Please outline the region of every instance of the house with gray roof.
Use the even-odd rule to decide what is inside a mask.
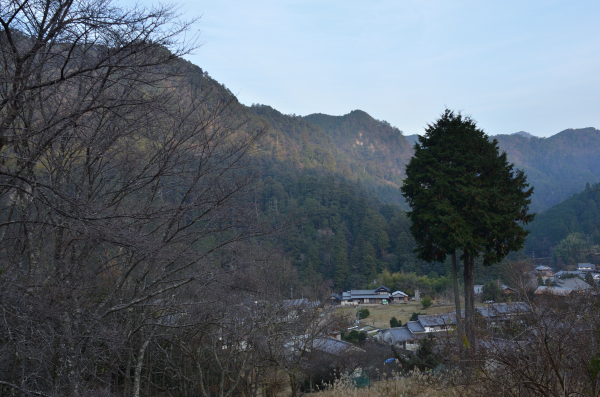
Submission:
[[[456,317],[454,312],[431,315],[419,315],[417,321],[409,321],[402,327],[397,327],[383,330],[377,335],[376,340],[380,343],[391,345],[408,350],[416,350],[420,339],[427,337],[435,337],[447,335],[448,331],[454,330],[456,326]],[[503,321],[508,321],[521,314],[525,314],[531,310],[526,303],[520,302],[513,303],[496,303],[476,308],[476,313],[487,322],[493,324]],[[464,316],[464,309],[461,314]]]
[[[539,296],[540,295],[566,296],[569,296],[573,291],[573,290],[569,288],[565,288],[558,286],[540,286],[535,290],[534,294]]]
[[[344,305],[373,304],[390,303],[390,289],[383,285],[373,290],[354,290],[343,292],[341,299],[341,304]]]
[[[454,328],[456,325],[456,317],[454,312],[450,312],[448,313],[439,314],[433,315],[420,315],[418,318],[418,322],[420,323],[427,333],[447,331]]]
[[[400,348],[413,351],[417,349],[418,345],[418,340],[423,336],[414,335],[411,331],[406,325],[402,327],[397,327],[388,329],[383,331],[378,335],[377,340],[381,343],[388,345],[393,345]]]
[[[554,276],[553,270],[549,267],[547,266],[541,265],[534,268],[537,272],[538,276],[545,280],[547,278],[553,278]]]
[[[594,271],[596,270],[596,266],[590,263],[578,263],[578,265],[577,270],[582,271]]]
[[[501,322],[508,322],[517,316],[522,315],[530,311],[530,306],[523,302],[509,302],[507,303],[494,303],[481,306],[476,308],[476,313],[484,319],[487,323],[494,324]]]
[[[363,350],[355,346],[354,344],[333,338],[324,336],[316,338],[312,341],[312,351],[317,351],[325,353],[330,355],[337,356],[341,356],[353,352],[358,352]]]
[[[561,279],[556,281],[558,287],[567,288],[577,292],[586,292],[592,288],[589,284],[582,280],[578,278],[571,278],[567,279]]]

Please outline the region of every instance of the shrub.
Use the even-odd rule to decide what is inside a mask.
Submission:
[[[364,319],[370,316],[370,312],[368,308],[362,308],[364,309],[359,309],[359,319]]]
[[[418,320],[418,316],[424,313],[417,312],[413,312],[409,320],[410,321],[414,321]]]
[[[395,327],[400,327],[402,326],[402,322],[397,319],[396,317],[392,317],[390,320],[390,327],[394,328]]]
[[[366,340],[367,336],[367,333],[365,331],[361,331],[358,336],[358,341],[361,342],[365,340]]]
[[[425,309],[429,308],[432,304],[433,303],[432,299],[429,295],[425,295],[422,299],[421,302],[423,308]]]

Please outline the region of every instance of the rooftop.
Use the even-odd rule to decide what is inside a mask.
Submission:
[[[339,340],[334,338],[328,337],[323,337],[314,339],[313,344],[313,349],[325,352],[329,354],[336,355],[341,355],[349,351],[358,349],[351,343]]]
[[[497,303],[489,304],[485,306],[477,307],[476,310],[480,315],[487,318],[492,317],[496,317],[527,312],[530,310],[529,306],[523,302],[517,302],[513,303]]]
[[[592,288],[589,284],[582,280],[578,278],[572,278],[568,279],[563,279],[557,280],[558,287],[559,286],[564,288],[568,288],[572,290],[580,291],[584,291]]]
[[[569,295],[572,291],[573,290],[569,288],[557,287],[559,286],[554,287],[540,286],[536,289],[535,294],[538,295],[545,294],[561,296],[565,296]]]
[[[398,343],[411,341],[416,340],[412,333],[407,326],[400,327],[391,328],[386,331],[386,335],[391,335],[393,339],[394,343]]]
[[[425,332],[425,328],[423,327],[419,321],[410,321],[405,324],[412,333],[421,332]]]
[[[417,320],[425,327],[452,325],[456,324],[456,318],[455,313],[443,313],[445,314],[425,315],[420,315]]]

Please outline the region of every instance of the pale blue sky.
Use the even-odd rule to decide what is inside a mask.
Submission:
[[[177,2],[184,17],[202,16],[193,29],[199,31],[203,46],[188,58],[230,89],[245,104],[260,103],[269,105],[284,113],[308,114],[317,112],[340,116],[358,108],[399,128],[407,135],[419,133],[442,112],[445,106],[471,115],[490,134],[504,134],[523,130],[538,136],[549,136],[567,128],[600,127],[600,1],[513,1],[509,0],[497,1],[356,1],[352,0],[332,1],[236,0],[202,1],[182,0]]]

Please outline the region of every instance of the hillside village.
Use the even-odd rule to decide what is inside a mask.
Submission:
[[[366,94],[372,112],[350,108],[336,113],[286,114],[267,104],[244,104],[233,92],[188,58],[201,44],[192,32],[196,19],[184,20],[176,4],[128,5],[117,0],[3,0],[0,14],[0,396],[53,397],[273,397],[315,395],[448,396],[600,396],[600,130],[569,119],[544,131],[545,139],[524,132],[488,134],[490,118],[476,97],[472,110],[440,106],[431,118],[419,120],[422,135],[407,136],[397,127],[376,118],[378,104]],[[384,46],[353,54],[383,68]],[[272,62],[284,58],[247,47],[268,65],[262,78],[274,77]],[[271,19],[291,28],[285,19],[252,16],[245,17],[257,28]],[[409,112],[413,97],[393,113]],[[323,82],[308,70],[295,75]],[[426,103],[443,99],[425,92]],[[426,65],[451,65],[437,58]],[[358,69],[351,78],[367,81]],[[429,70],[427,79],[445,74]],[[459,53],[442,41],[445,52]]]

